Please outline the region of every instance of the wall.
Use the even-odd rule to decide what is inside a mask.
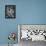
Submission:
[[[0,0],[0,44],[6,44],[10,41],[8,39],[8,34],[11,32],[16,32],[16,36],[18,34],[17,31],[18,33],[17,28],[17,19],[5,19],[5,5],[16,5],[16,0],[12,1],[14,0]],[[17,43],[18,41],[17,42],[18,37],[15,42]],[[17,18],[17,17],[16,16],[16,18]]]
[[[11,0],[0,0],[0,44],[3,43],[8,43],[8,41],[7,37],[9,33],[9,32],[13,31],[11,32],[15,31],[13,32],[18,32],[17,28],[17,24],[46,24],[46,0],[13,0],[15,1]],[[16,19],[5,19],[5,6],[6,4],[10,4],[13,5],[11,4],[16,5]],[[17,41],[16,40],[16,42],[17,42]]]
[[[20,24],[46,24],[46,0],[19,0],[17,3],[17,16],[19,21],[17,22]]]

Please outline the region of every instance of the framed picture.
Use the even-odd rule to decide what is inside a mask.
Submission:
[[[9,18],[8,19],[12,18],[16,18],[16,5],[5,5],[5,18]]]
[[[19,24],[18,27],[18,33],[19,33],[21,34],[17,36],[21,36],[19,38],[21,42],[21,40],[25,40],[38,41],[46,41],[46,25],[42,24],[41,25],[39,24],[34,24],[36,25],[32,24]]]

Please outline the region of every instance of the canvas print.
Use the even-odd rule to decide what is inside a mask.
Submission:
[[[20,33],[20,40],[25,40],[38,41],[46,41],[46,25],[28,25],[24,24],[26,25],[20,25],[20,31],[19,29]]]
[[[20,42],[19,46],[34,46],[35,43],[35,46],[38,44],[39,45],[44,44],[42,43],[46,43],[46,25],[37,25],[25,24],[19,24],[18,27],[18,34],[19,44]],[[46,46],[46,45],[45,44],[45,46]]]
[[[5,18],[16,18],[16,5],[5,5]]]

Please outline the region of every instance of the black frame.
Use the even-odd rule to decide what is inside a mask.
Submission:
[[[14,18],[12,19],[16,18],[16,5],[5,5],[5,18],[7,19],[11,19]],[[13,16],[15,17],[10,16],[12,17],[8,16],[7,11],[7,7],[9,8],[13,7],[12,8],[14,12]]]

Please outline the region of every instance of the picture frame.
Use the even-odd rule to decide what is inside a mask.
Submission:
[[[15,19],[16,17],[16,5],[5,5],[5,18],[8,19]]]

